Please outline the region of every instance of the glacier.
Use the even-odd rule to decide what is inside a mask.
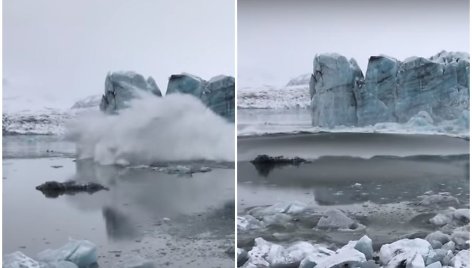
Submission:
[[[112,113],[118,110],[129,107],[128,102],[139,94],[140,91],[146,91],[152,93],[157,96],[162,96],[161,92],[153,78],[149,76],[147,80],[141,75],[131,71],[124,72],[115,72],[107,74],[105,81],[105,92],[100,103],[100,110],[108,113]]]
[[[178,93],[189,94],[199,99],[209,108],[217,114],[227,119],[232,122],[234,122],[235,108],[235,81],[234,77],[222,75],[216,76],[207,81],[197,76],[186,73],[176,74],[170,76],[166,94],[166,95]]]
[[[443,122],[451,122],[465,116],[469,109],[469,57],[467,53],[441,51],[440,53],[429,58],[417,57],[410,57],[403,61],[384,55],[370,57],[365,77],[362,71],[354,59],[349,60],[344,56],[334,53],[316,55],[313,62],[313,71],[310,81],[310,93],[312,122],[312,126],[331,128],[342,126],[362,127],[375,125],[379,123],[408,123],[412,118],[425,117],[431,118],[430,125],[436,125]]]
[[[152,76],[145,79],[142,75],[132,71],[118,71],[108,73],[105,79],[104,95],[92,95],[77,101],[70,107],[54,108],[48,107],[40,108],[32,107],[30,103],[24,105],[24,109],[10,109],[4,109],[2,116],[2,135],[64,135],[67,131],[67,124],[81,116],[93,114],[100,110],[106,114],[118,114],[123,110],[130,107],[134,99],[145,98],[149,96],[164,97]],[[230,122],[234,122],[235,114],[235,81],[233,77],[222,75],[216,76],[207,81],[186,73],[179,75],[171,75],[166,96],[177,94],[191,95],[202,103],[213,112]]]

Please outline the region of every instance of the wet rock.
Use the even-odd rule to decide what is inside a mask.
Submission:
[[[73,195],[80,192],[84,192],[92,194],[98,191],[105,190],[110,190],[107,188],[100,184],[92,182],[86,183],[78,183],[74,181],[68,181],[63,183],[55,181],[48,181],[36,187],[36,189],[42,192],[46,197],[51,198],[55,198],[59,196],[64,194]]]

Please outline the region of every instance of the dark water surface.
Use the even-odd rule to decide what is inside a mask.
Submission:
[[[154,261],[158,268],[165,265],[180,267],[208,265],[212,267],[233,267],[233,259],[225,252],[233,246],[234,234],[234,168],[215,167],[211,172],[180,176],[175,174],[168,174],[147,168],[127,168],[111,166],[100,166],[88,161],[76,161],[61,154],[74,146],[53,143],[44,144],[45,136],[35,139],[27,136],[22,144],[21,137],[16,137],[13,143],[4,140],[3,179],[3,254],[19,250],[34,258],[38,252],[48,248],[57,248],[66,243],[69,238],[90,240],[98,246],[99,261],[100,267],[114,267],[129,255],[138,255]],[[108,187],[110,191],[101,191],[93,194],[81,193],[74,195],[63,195],[56,198],[47,198],[34,187],[50,180],[65,181],[71,179],[84,182],[92,181],[100,183]],[[55,155],[48,155],[50,148],[54,148]]]

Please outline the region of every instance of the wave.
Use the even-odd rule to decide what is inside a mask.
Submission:
[[[66,138],[77,143],[78,159],[90,158],[102,165],[119,164],[123,165],[134,164],[149,164],[166,161],[185,161],[200,160],[223,161],[234,161],[234,125],[214,113],[192,95],[174,94],[161,98],[145,93],[141,97],[130,101],[129,108],[122,110],[115,115],[108,115],[98,112],[88,114],[80,116],[69,124]]]

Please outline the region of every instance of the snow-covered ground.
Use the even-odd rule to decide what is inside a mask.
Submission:
[[[9,101],[4,99],[4,104],[5,104],[2,116],[2,131],[3,135],[61,135],[65,133],[66,129],[66,125],[68,121],[76,117],[77,115],[89,112],[98,111],[98,106],[101,96],[90,96],[76,102],[68,108],[43,106],[34,105],[32,106],[27,102],[24,101],[19,103],[15,100]],[[17,105],[11,104],[15,101]]]
[[[295,109],[308,109],[310,106],[310,100],[308,84],[300,84],[296,85],[292,85],[280,88],[266,85],[257,87],[249,87],[239,88],[237,93],[238,109],[276,109],[280,110]]]

